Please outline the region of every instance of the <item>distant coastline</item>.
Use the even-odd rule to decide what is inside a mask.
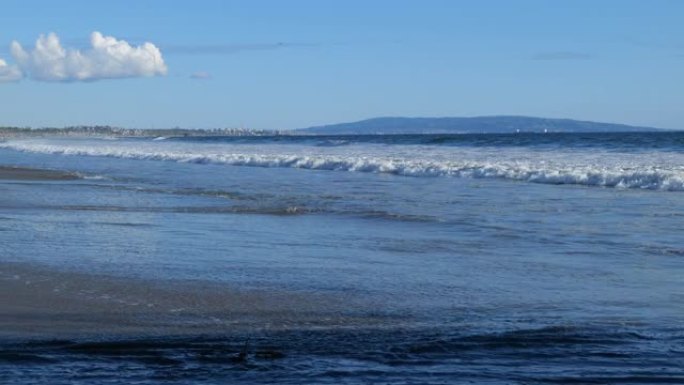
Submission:
[[[0,127],[0,138],[23,137],[186,137],[235,136],[321,135],[396,135],[419,134],[492,134],[515,133],[564,133],[617,132],[663,132],[676,131],[652,127],[576,120],[517,116],[484,116],[483,117],[381,117],[352,122],[315,126],[291,130],[235,128],[203,129],[171,128],[162,129],[124,128],[104,125],[86,126],[73,126],[60,128]]]
[[[38,128],[16,127],[0,127],[0,139],[4,138],[21,137],[176,137],[191,136],[195,137],[210,136],[269,136],[282,134],[282,131],[272,130],[263,130],[239,128],[205,129],[185,129],[179,128],[159,129],[125,128],[99,125],[97,126],[77,126],[58,128]]]
[[[516,116],[484,116],[480,117],[386,117],[368,119],[354,122],[308,127],[297,131],[314,134],[349,134],[353,135],[364,134],[461,134],[512,133],[577,132],[632,132],[671,131],[652,127],[626,125],[622,124],[562,119]]]

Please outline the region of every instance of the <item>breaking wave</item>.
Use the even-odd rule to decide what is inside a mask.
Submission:
[[[257,147],[238,148],[202,147],[164,147],[158,142],[156,147],[92,144],[25,141],[0,143],[0,147],[28,152],[75,156],[93,156],[203,164],[222,164],[236,166],[279,168],[377,173],[416,177],[440,177],[493,178],[544,184],[562,184],[670,191],[684,191],[684,166],[668,163],[622,163],[598,157],[578,161],[576,152],[559,155],[555,153],[512,155],[501,149],[494,149],[486,156],[473,156],[474,153],[429,154],[416,151],[409,153],[376,151],[356,153],[352,150],[347,153],[322,150],[310,151],[306,147],[303,151],[275,152],[262,151]]]

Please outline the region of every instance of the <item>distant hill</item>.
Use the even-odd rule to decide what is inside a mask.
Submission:
[[[516,116],[487,116],[483,117],[446,117],[434,118],[418,117],[414,118],[400,117],[382,117],[353,122],[310,127],[295,131],[313,134],[403,134],[440,133],[504,133],[527,132],[624,132],[647,131],[660,131],[660,129],[649,127],[642,127],[610,123],[604,123],[566,119],[556,119]]]

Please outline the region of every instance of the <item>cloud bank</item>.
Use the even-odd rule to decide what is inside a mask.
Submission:
[[[16,40],[11,43],[11,54],[18,65],[10,66],[0,59],[0,81],[15,81],[25,77],[40,81],[58,82],[91,81],[107,79],[157,76],[166,74],[167,70],[161,52],[154,44],[147,42],[138,46],[132,46],[126,41],[103,35],[99,32],[92,32],[90,39],[90,49],[81,50],[64,48],[56,34],[41,35],[37,40],[33,49],[29,51],[24,49]]]

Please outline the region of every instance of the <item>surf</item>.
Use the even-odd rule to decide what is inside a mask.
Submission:
[[[342,146],[322,146],[314,144],[246,143],[231,143],[206,141],[198,142],[122,140],[118,141],[85,140],[33,139],[29,140],[10,140],[0,144],[0,148],[25,152],[65,156],[100,157],[199,164],[210,164],[240,167],[289,168],[307,170],[385,174],[406,177],[448,177],[478,179],[489,178],[532,183],[556,185],[574,185],[611,188],[665,191],[684,191],[684,155],[676,152],[653,150],[647,153],[630,153],[607,147],[601,149],[578,147],[533,148],[492,146],[455,148],[442,146],[365,143],[346,143]]]

